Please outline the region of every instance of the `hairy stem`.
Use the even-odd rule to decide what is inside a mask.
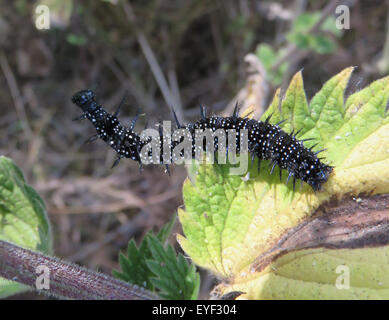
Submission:
[[[10,280],[16,281],[37,290],[36,284],[44,274],[47,276],[47,285],[48,289],[40,289],[39,291],[45,294],[52,295],[61,298],[96,300],[101,299],[124,300],[146,300],[157,299],[157,296],[150,292],[137,286],[126,283],[100,273],[94,272],[70,263],[62,261],[56,258],[47,256],[37,252],[22,248],[8,242],[0,240],[0,276]]]

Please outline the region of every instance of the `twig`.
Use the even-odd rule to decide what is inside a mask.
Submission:
[[[168,78],[171,89],[171,91],[174,96],[175,101],[177,102],[177,105],[173,105],[174,110],[180,123],[184,122],[183,112],[182,108],[182,104],[181,100],[179,87],[176,73],[175,68],[171,67],[168,71]]]
[[[6,79],[8,86],[10,90],[11,94],[19,120],[23,123],[26,131],[25,134],[28,139],[32,136],[32,131],[29,125],[28,120],[26,115],[23,101],[22,96],[13,73],[5,54],[2,49],[0,52],[0,65]]]
[[[315,34],[319,32],[322,24],[330,14],[334,12],[335,8],[339,5],[340,1],[341,0],[332,0],[323,10],[321,15],[319,19],[307,32],[307,34]],[[271,69],[274,71],[278,70],[279,67],[297,53],[300,50],[293,44],[291,44],[287,49],[285,53],[279,60],[275,62]]]
[[[10,280],[16,281],[37,290],[36,285],[37,277],[42,274],[36,271],[38,267],[42,266],[49,271],[48,276],[49,289],[42,289],[38,292],[62,298],[89,300],[99,300],[103,299],[112,300],[148,300],[159,299],[154,294],[135,285],[132,285],[103,274],[91,271],[73,264],[29,250],[22,248],[8,242],[0,240],[0,276]]]
[[[155,103],[148,97],[146,92],[144,88],[140,88],[140,84],[135,84],[130,74],[126,73],[126,74],[121,70],[123,69],[118,67],[113,58],[112,58],[104,62],[110,69],[120,82],[122,86],[115,95],[111,99],[106,102],[108,106],[109,105],[117,104],[124,96],[128,94],[128,90],[131,95],[135,97],[136,101],[139,101],[142,106],[147,110],[151,110],[152,107],[155,107]]]
[[[136,27],[136,18],[133,11],[131,7],[127,2],[123,1],[123,7],[129,21],[133,24],[136,29],[136,34],[137,40],[149,65],[154,76],[163,95],[165,101],[169,107],[173,107],[178,110],[178,114],[182,114],[182,106],[179,99],[175,99],[174,95],[169,87],[168,83],[154,54],[150,46],[144,33]]]
[[[375,69],[379,69],[377,70],[382,74],[386,73],[389,68],[389,11],[388,9],[386,20],[386,35],[384,44],[380,59],[376,61],[375,66],[376,68],[370,68],[375,73]]]

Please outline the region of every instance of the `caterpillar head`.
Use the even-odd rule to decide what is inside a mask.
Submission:
[[[319,162],[311,169],[306,182],[312,187],[314,191],[318,191],[321,190],[321,185],[327,181],[329,176],[333,169],[333,167],[331,166],[326,165],[320,162]]]
[[[94,100],[95,96],[94,92],[90,90],[82,90],[73,95],[72,100],[72,102],[82,108],[83,107],[90,102]]]

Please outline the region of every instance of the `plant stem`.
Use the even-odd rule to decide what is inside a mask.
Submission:
[[[37,272],[38,267],[44,267],[49,271],[48,276],[49,289],[40,289],[39,292],[61,298],[92,300],[106,299],[111,300],[146,300],[159,299],[154,294],[140,287],[123,282],[106,275],[88,270],[71,263],[65,262],[53,257],[47,256],[37,252],[22,248],[8,242],[0,240],[0,276],[10,280],[16,281],[37,290],[36,285],[37,279],[43,272]]]
[[[323,23],[327,18],[329,15],[333,14],[336,8],[340,3],[340,1],[338,0],[332,0],[332,1],[327,4],[327,5],[322,11],[321,15],[319,19],[307,32],[307,34],[317,34],[320,30],[320,28]],[[276,71],[284,62],[291,59],[291,57],[294,57],[299,50],[294,44],[290,44],[292,45],[288,46],[287,50],[283,56],[277,61],[276,61],[272,67],[272,71]],[[301,56],[300,59],[302,58]]]
[[[179,91],[177,83],[173,83],[177,88],[171,88],[168,83],[164,74],[150,45],[145,34],[140,28],[138,28],[135,14],[132,9],[131,5],[127,2],[123,2],[123,7],[126,15],[128,19],[132,24],[135,29],[137,40],[148,63],[156,81],[161,91],[163,96],[166,103],[170,108],[174,107],[178,117],[179,121],[183,122],[183,114],[182,109],[181,100],[179,96]]]

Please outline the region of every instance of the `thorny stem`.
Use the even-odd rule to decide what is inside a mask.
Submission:
[[[61,298],[92,300],[106,299],[111,300],[148,300],[159,299],[154,294],[140,287],[123,282],[109,276],[100,273],[94,272],[70,263],[26,249],[17,246],[8,242],[0,240],[0,276],[10,280],[16,281],[32,288],[36,290],[36,281],[38,277],[43,272],[37,272],[39,266],[43,266],[48,271],[49,289],[41,289],[40,292]]]

